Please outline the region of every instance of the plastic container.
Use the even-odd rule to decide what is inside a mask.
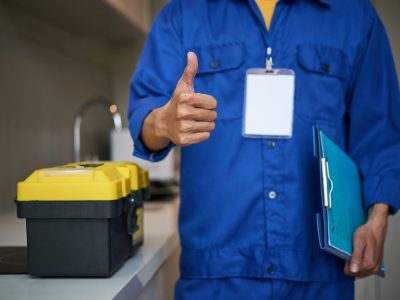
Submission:
[[[113,274],[133,253],[143,242],[143,202],[134,197],[133,183],[140,180],[140,169],[125,163],[100,163],[76,163],[53,168],[37,170],[23,182],[18,183],[17,196],[16,201],[18,218],[26,218],[28,255],[28,271],[31,275],[51,277],[107,277]]]

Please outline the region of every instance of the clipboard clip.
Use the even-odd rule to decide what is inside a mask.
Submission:
[[[322,178],[323,188],[324,206],[328,208],[332,208],[332,203],[331,198],[332,200],[332,194],[334,187],[334,186],[333,182],[330,177],[329,166],[327,159],[325,157],[321,157]],[[329,188],[328,185],[328,181],[329,183]]]

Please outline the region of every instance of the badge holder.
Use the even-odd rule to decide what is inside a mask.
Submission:
[[[294,70],[289,69],[272,69],[271,48],[268,48],[266,63],[266,69],[256,68],[247,70],[246,75],[246,83],[244,107],[243,128],[242,133],[244,137],[283,139],[288,139],[292,137],[294,102],[295,76]]]

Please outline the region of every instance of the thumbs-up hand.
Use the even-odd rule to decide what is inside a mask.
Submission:
[[[142,137],[146,145],[153,150],[160,150],[161,146],[166,146],[170,141],[179,146],[186,146],[198,143],[207,140],[210,136],[210,132],[214,130],[217,114],[215,110],[217,105],[215,98],[209,95],[201,94],[194,92],[193,82],[197,72],[198,66],[197,55],[190,51],[187,55],[187,64],[170,100],[165,106],[153,111],[155,114],[150,114],[147,119],[152,123],[154,133],[152,137],[157,136],[159,140],[151,139],[145,135],[145,126],[142,132]]]

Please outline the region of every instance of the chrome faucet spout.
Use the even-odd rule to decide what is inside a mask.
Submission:
[[[122,121],[121,116],[116,105],[110,102],[107,98],[97,97],[87,101],[83,104],[74,118],[74,158],[75,162],[79,162],[81,159],[81,130],[82,120],[87,110],[94,106],[100,105],[105,107],[112,115],[113,123],[114,127],[117,131],[122,129]]]

